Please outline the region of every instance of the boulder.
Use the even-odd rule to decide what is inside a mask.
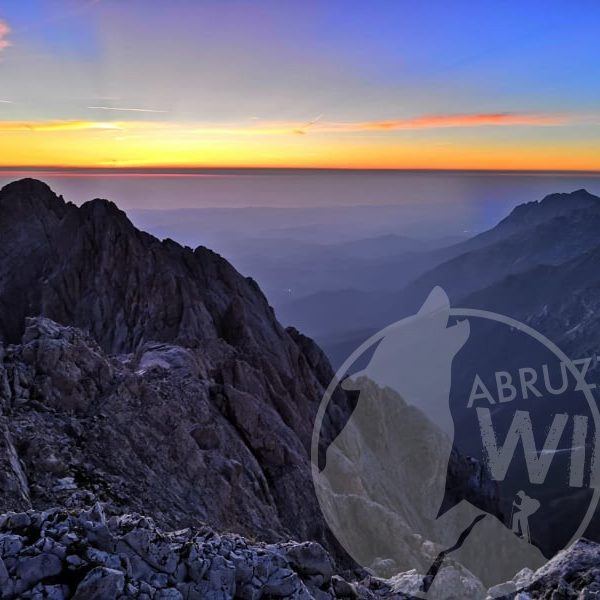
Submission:
[[[115,600],[123,593],[125,581],[125,577],[122,572],[112,569],[104,567],[96,567],[90,571],[78,586],[73,598],[75,600]]]

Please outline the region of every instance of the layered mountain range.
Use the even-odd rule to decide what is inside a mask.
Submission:
[[[599,246],[600,198],[582,189],[571,193],[551,194],[543,199],[518,206],[493,228],[463,242],[444,248],[422,253],[412,260],[420,272],[411,282],[392,292],[372,292],[355,289],[322,293],[297,301],[283,310],[283,319],[309,332],[319,341],[334,364],[338,364],[372,332],[415,311],[434,286],[441,286],[448,294],[453,306],[469,306],[499,311],[516,318],[533,319],[544,304],[557,302],[561,297],[573,303],[584,297],[596,276],[582,273],[584,268],[590,269],[594,253]],[[556,307],[563,314],[580,311],[577,307]],[[550,323],[539,319],[535,321],[543,333]],[[401,260],[396,266],[403,271]]]

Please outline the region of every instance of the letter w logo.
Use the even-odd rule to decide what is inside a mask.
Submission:
[[[554,455],[568,420],[568,414],[556,414],[547,435],[543,450],[538,453],[535,443],[530,416],[527,411],[516,411],[503,446],[499,448],[493,427],[489,408],[480,407],[476,409],[482,435],[482,439],[488,458],[488,464],[492,478],[498,481],[503,481],[515,452],[520,437],[522,441],[530,483],[535,484],[540,484],[544,483]]]

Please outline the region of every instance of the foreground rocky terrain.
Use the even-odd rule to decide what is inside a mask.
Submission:
[[[4,514],[0,518],[0,597],[6,600],[20,598],[43,599],[110,600],[126,598],[173,600],[210,600],[275,598],[324,600],[336,598],[405,599],[411,597],[396,591],[399,586],[418,593],[422,577],[413,572],[401,574],[389,580],[381,580],[367,575],[360,581],[349,582],[334,573],[332,559],[318,543],[252,543],[237,535],[219,534],[207,527],[165,533],[157,528],[152,519],[135,514],[107,516],[99,503],[85,511],[68,511],[61,509]],[[595,598],[600,592],[599,545],[582,540],[535,572],[524,570],[513,579],[486,592],[476,579],[450,564],[439,573],[440,582],[438,599],[517,598],[524,600],[535,598]]]
[[[331,598],[337,593],[355,596],[355,587],[332,575],[332,561],[322,547],[315,543],[251,544],[237,535],[219,535],[207,527],[164,533],[158,530],[151,519],[137,515],[125,515],[108,518],[98,503],[88,511],[73,513],[58,509],[43,512],[11,513],[0,518],[0,580],[3,598],[61,598],[72,597],[83,600],[106,600],[119,597],[175,599],[288,597],[301,598]]]

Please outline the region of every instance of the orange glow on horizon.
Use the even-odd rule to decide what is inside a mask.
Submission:
[[[227,125],[157,121],[92,121],[76,120],[31,122],[17,121],[0,121],[0,168],[160,168],[308,168],[375,169],[600,171],[600,141],[595,139],[580,141],[561,137],[562,124],[575,121],[563,115],[499,114],[432,115],[400,120],[339,123],[316,120],[304,125],[287,122],[236,123]],[[503,130],[511,135],[499,135]]]

